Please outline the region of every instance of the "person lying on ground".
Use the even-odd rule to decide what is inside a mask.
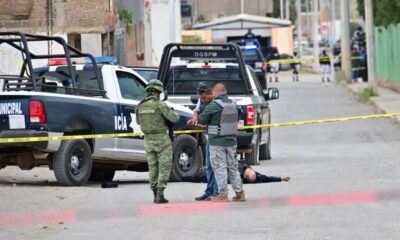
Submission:
[[[240,161],[238,167],[240,175],[242,179],[243,183],[247,184],[262,183],[279,182],[283,181],[287,182],[291,180],[291,177],[287,176],[278,177],[274,176],[267,176],[263,174],[259,173],[254,170],[248,165]],[[200,183],[207,183],[206,171],[205,168],[201,168],[194,176],[184,178],[183,181],[193,182]]]

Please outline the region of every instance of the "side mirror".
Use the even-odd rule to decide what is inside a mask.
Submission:
[[[274,100],[279,98],[279,90],[276,88],[269,88],[266,94],[265,92],[264,95],[265,100]]]
[[[168,99],[168,93],[169,92],[165,91],[159,94],[161,95],[159,97],[161,102],[162,101],[167,101]]]
[[[190,99],[193,104],[197,104],[199,97],[198,95],[193,95],[189,97],[191,98]]]

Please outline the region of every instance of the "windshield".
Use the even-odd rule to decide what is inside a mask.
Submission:
[[[251,49],[247,50],[242,50],[242,54],[243,58],[246,63],[249,62],[251,62],[262,61],[260,56],[259,55],[257,50],[255,49]]]
[[[208,86],[212,86],[216,82],[222,81],[226,86],[229,94],[247,94],[245,80],[242,78],[238,68],[210,68],[206,69],[202,68],[187,68],[186,67],[173,68],[169,73],[167,89],[170,94],[175,95],[193,95],[197,94],[196,90],[200,82],[205,82]]]
[[[145,80],[150,81],[148,80],[156,79],[158,74],[158,71],[156,70],[139,69],[138,69],[132,69],[142,76]]]

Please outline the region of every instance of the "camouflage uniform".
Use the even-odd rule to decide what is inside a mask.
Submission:
[[[149,167],[149,176],[150,186],[154,193],[156,202],[157,194],[163,196],[164,189],[166,189],[171,169],[172,161],[172,144],[168,132],[167,121],[175,123],[179,120],[178,114],[171,109],[162,101],[161,101],[156,97],[149,94],[137,107],[136,114],[136,122],[139,124],[144,135],[145,148]],[[145,91],[155,90],[159,92],[163,92],[162,83],[158,80],[151,80]]]

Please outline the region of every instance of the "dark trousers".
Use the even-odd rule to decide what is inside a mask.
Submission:
[[[210,196],[216,196],[218,193],[218,189],[217,182],[216,182],[213,169],[211,165],[210,156],[210,149],[208,143],[206,146],[206,168],[207,186],[205,191],[205,195]]]

